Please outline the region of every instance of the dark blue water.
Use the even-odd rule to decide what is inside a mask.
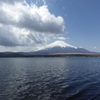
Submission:
[[[99,58],[79,57],[63,57],[59,58],[53,57],[55,58],[50,57],[52,58],[0,58],[0,100],[100,100],[100,58],[98,57]]]

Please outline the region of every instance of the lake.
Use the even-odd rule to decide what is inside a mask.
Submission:
[[[98,57],[39,57],[35,58],[0,58],[0,100],[100,100],[100,58]]]

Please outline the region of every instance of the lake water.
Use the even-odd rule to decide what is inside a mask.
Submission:
[[[50,57],[44,58],[46,57],[42,57],[38,58],[0,58],[0,100],[100,100],[100,58],[98,57],[57,57]]]

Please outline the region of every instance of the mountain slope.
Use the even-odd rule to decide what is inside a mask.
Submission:
[[[53,43],[48,45],[46,48],[38,51],[34,52],[35,55],[48,54],[62,53],[89,53],[91,52],[87,50],[82,48],[78,48],[69,44],[66,43],[62,41],[57,41]]]

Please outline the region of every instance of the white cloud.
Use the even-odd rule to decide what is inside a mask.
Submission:
[[[71,38],[69,38],[61,37],[57,37],[57,39],[62,40],[67,40]]]
[[[44,5],[39,7],[35,4],[30,4],[30,5],[23,0],[0,0],[0,34],[0,45],[3,46],[8,47],[8,46],[12,47],[25,46],[34,46],[34,47],[41,44],[47,42],[45,41],[49,40],[49,36],[50,34],[54,34],[55,35],[64,33],[64,27],[65,29],[64,23],[64,19],[60,16],[55,16],[55,15],[50,13],[46,4],[45,0],[43,0],[44,4]]]
[[[0,0],[0,4],[5,3],[14,4],[16,2],[21,2],[23,0]]]
[[[53,38],[57,40],[62,40],[63,41],[71,39],[69,37],[65,37],[62,35],[55,35]]]
[[[95,47],[92,48],[97,49],[96,45]]]
[[[50,13],[47,6],[45,5],[38,7],[35,5],[30,5],[24,2],[20,3],[16,2],[18,3],[13,4],[15,5],[9,5],[8,3],[4,4],[6,3],[3,3],[0,8],[0,13],[2,16],[0,17],[0,21],[2,24],[9,25],[14,25],[15,27],[24,28],[28,29],[33,31],[47,33],[45,34],[50,33],[59,34],[64,33],[64,21],[62,17],[60,16],[57,17]]]

